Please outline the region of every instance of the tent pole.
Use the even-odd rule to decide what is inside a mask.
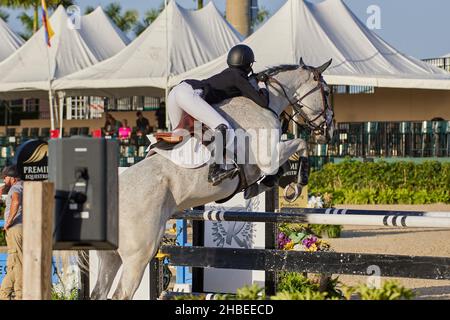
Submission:
[[[5,127],[5,134],[7,129],[8,124],[7,119],[7,111],[8,113],[7,104],[5,100],[3,103],[5,111],[4,123]]]
[[[60,118],[59,125],[59,138],[62,138],[63,122],[63,116],[64,98],[65,94],[64,93],[59,91],[60,92],[57,92],[59,107],[59,113]]]
[[[51,126],[51,130],[54,130],[55,125],[54,125],[53,102],[53,98],[51,90],[51,84],[49,80],[49,88],[50,86],[49,93],[49,102],[50,114]]]
[[[52,93],[54,101],[53,100],[54,111],[55,127],[56,128],[60,127],[59,126],[59,117],[58,104],[58,100],[56,96]]]

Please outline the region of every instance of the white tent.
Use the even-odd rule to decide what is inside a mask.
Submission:
[[[0,18],[0,62],[7,58],[21,46],[24,42],[24,40],[10,29],[8,25]]]
[[[167,7],[149,27],[126,48],[113,57],[94,66],[63,78],[55,83],[55,88],[59,90],[65,90],[68,95],[76,95],[81,94],[90,95],[121,96],[144,95],[162,95],[166,86],[167,78],[187,71],[212,60],[225,53],[234,45],[242,40],[240,36],[226,21],[211,1],[204,9],[193,11],[178,6],[175,1],[170,1]]]
[[[130,42],[129,38],[122,32],[106,14],[101,7],[97,7],[94,11],[87,15],[81,17],[79,33],[90,49],[98,59],[103,60],[111,57],[126,47]]]
[[[450,73],[432,66],[424,62],[401,53],[383,40],[360,21],[341,0],[328,0],[315,4],[302,0],[288,0],[284,6],[251,36],[243,42],[253,48],[256,56],[255,71],[260,71],[269,66],[281,64],[297,64],[302,56],[306,64],[318,66],[333,57],[333,64],[325,74],[325,78],[329,84],[355,85],[402,88],[445,89],[450,89]],[[186,78],[205,78],[226,68],[226,56],[224,55],[210,63],[173,78],[171,84],[175,84]]]
[[[47,47],[45,40],[45,31],[43,27],[35,34],[19,49],[0,64],[0,99],[14,99],[22,97],[46,98],[50,87],[49,78],[50,73],[52,81],[59,78],[95,64],[126,46],[119,34],[115,34],[110,22],[104,19],[102,12],[98,10],[91,14],[82,18],[80,30],[68,26],[69,19],[63,7],[59,6],[50,18],[50,22],[55,32],[54,36],[51,40],[51,48]],[[92,36],[93,31],[101,29],[102,33]]]

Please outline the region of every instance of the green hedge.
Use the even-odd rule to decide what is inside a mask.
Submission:
[[[313,172],[310,177],[309,187],[310,193],[316,195],[328,193],[332,195],[332,204],[415,204],[450,203],[450,162],[427,161],[419,164],[411,162],[400,162],[388,163],[383,161],[377,162],[365,162],[350,160],[337,164],[327,164],[319,171]]]

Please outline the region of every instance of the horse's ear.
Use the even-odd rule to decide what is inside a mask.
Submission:
[[[306,66],[306,64],[304,62],[302,56],[300,59],[300,63],[299,64],[301,68],[305,68]]]
[[[321,74],[331,65],[332,61],[332,59],[330,59],[330,60],[321,66],[317,68],[317,71]]]

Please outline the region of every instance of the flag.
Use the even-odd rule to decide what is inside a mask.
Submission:
[[[50,22],[48,18],[48,14],[46,2],[45,0],[41,0],[42,4],[42,17],[43,25],[45,29],[45,36],[46,42],[49,47],[51,47],[51,43],[50,41],[53,36],[54,36],[54,32],[51,26]]]

